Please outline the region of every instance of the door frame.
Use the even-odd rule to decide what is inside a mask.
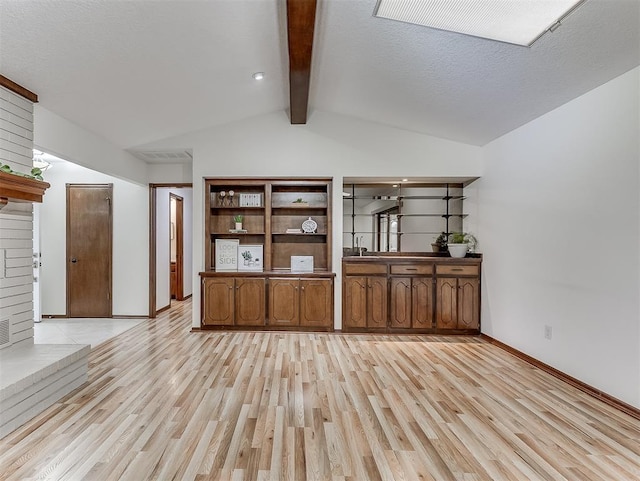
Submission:
[[[169,197],[170,201],[175,199],[176,207],[175,236],[176,242],[176,300],[180,301],[184,300],[184,285],[183,281],[184,271],[184,260],[183,231],[184,227],[183,222],[183,215],[184,201],[183,197],[170,192]]]
[[[71,252],[69,240],[70,234],[70,217],[69,198],[70,188],[94,188],[109,189],[110,193],[109,200],[109,246],[110,254],[108,257],[109,264],[108,273],[109,277],[108,281],[109,297],[109,312],[107,318],[113,317],[113,187],[114,183],[98,184],[76,183],[65,183],[66,203],[66,235],[65,239],[66,249],[66,277],[65,281],[66,293],[66,318],[71,317],[70,308],[70,296],[69,275]]]
[[[149,314],[148,318],[154,318],[157,316],[156,303],[156,258],[157,242],[156,238],[157,228],[156,224],[157,204],[157,188],[193,188],[193,183],[149,183],[149,204],[150,208],[149,223]]]

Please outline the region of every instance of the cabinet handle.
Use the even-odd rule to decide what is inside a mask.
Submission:
[[[303,291],[306,289],[303,287],[301,287],[301,290]]]

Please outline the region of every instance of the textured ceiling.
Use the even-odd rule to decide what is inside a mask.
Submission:
[[[277,110],[288,109],[288,92],[285,2],[281,0],[139,1],[90,0],[76,1],[0,1],[0,73],[38,94],[42,106],[108,139],[123,148],[132,148],[149,142]],[[526,48],[373,17],[375,0],[318,0],[310,99],[310,122],[315,110],[328,111],[480,146],[640,64],[640,2],[636,0],[588,0],[555,31]],[[264,70],[266,79],[256,83],[250,74]]]

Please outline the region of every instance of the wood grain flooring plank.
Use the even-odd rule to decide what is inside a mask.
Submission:
[[[460,336],[442,336],[220,331],[191,332],[191,301],[184,302],[100,345],[90,352],[89,382],[0,441],[0,481],[61,480],[113,481],[180,480],[302,481],[307,480],[365,481],[373,480],[408,481],[543,481],[628,481],[640,479],[640,422],[479,338]]]

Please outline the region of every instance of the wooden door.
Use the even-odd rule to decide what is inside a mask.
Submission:
[[[433,328],[433,282],[432,278],[417,277],[412,279],[412,328],[419,329]]]
[[[436,285],[436,327],[442,329],[453,329],[457,328],[457,278],[438,278]]]
[[[368,284],[367,295],[367,327],[374,328],[386,328],[388,315],[387,311],[388,307],[387,302],[387,277],[368,277],[367,280]]]
[[[390,326],[393,328],[407,328],[411,327],[411,293],[411,277],[395,277],[391,279],[390,306]]]
[[[300,325],[307,327],[324,327],[328,328],[332,327],[333,313],[333,282],[329,279],[300,279]]]
[[[269,321],[270,325],[281,326],[298,326],[300,323],[299,310],[299,279],[295,278],[287,278],[275,279],[271,278],[269,282]]]
[[[204,279],[202,291],[203,307],[203,312],[202,325],[234,325],[234,311],[235,303],[234,278],[220,278],[208,278]]]
[[[458,278],[458,321],[457,326],[461,329],[479,329],[479,304],[480,300],[479,289],[479,278]]]
[[[343,329],[354,328],[365,328],[367,324],[367,279],[364,277],[354,277],[350,276],[344,278],[343,289]]]
[[[183,198],[170,192],[170,199],[174,200],[175,204],[175,222],[173,227],[175,238],[176,251],[175,270],[175,296],[176,300],[180,301],[184,300],[184,283],[183,279],[184,271],[184,250],[183,246],[184,242],[183,215]]]
[[[113,184],[66,184],[67,204],[67,218],[66,235],[67,257],[67,316],[72,317],[112,317],[112,210]]]
[[[265,323],[265,292],[266,290],[264,278],[237,278],[235,281],[235,324],[241,326],[263,326]]]

